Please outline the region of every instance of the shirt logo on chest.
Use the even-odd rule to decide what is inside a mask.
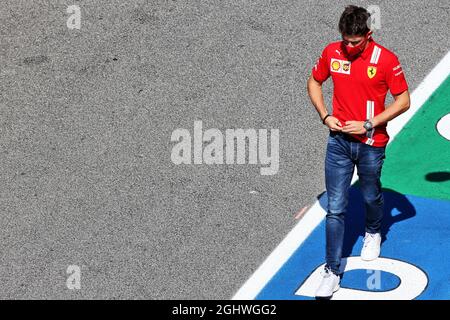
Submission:
[[[377,68],[373,66],[369,66],[367,69],[367,74],[369,78],[370,79],[374,78],[376,74],[377,70]]]
[[[344,74],[350,74],[351,64],[351,63],[352,62],[348,61],[337,59],[332,58],[330,64],[330,68],[331,72],[341,73]]]

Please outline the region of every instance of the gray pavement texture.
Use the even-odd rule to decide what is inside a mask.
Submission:
[[[327,133],[308,99],[305,89],[310,70],[326,44],[339,39],[337,21],[347,1],[140,1],[98,0],[58,1],[2,0],[0,9],[0,299],[230,299],[297,222],[293,217],[298,210],[313,203],[324,190],[323,163]],[[376,40],[396,53],[402,62],[411,90],[415,88],[449,49],[449,1],[354,1],[361,6],[380,5],[382,28],[375,33]],[[178,128],[186,128],[192,133],[195,120],[201,120],[205,129],[247,128],[280,130],[280,170],[275,176],[261,176],[258,165],[174,165],[171,160],[171,133]],[[66,25],[68,6],[74,4],[81,7],[81,30],[69,30]],[[68,265],[78,265],[81,269],[81,290],[69,290],[66,286]],[[332,83],[325,83],[326,102],[330,103]]]

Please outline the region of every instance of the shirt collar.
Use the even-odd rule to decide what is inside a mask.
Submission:
[[[375,41],[371,39],[370,40],[368,45],[360,55],[364,60],[368,58],[372,53],[375,43]]]

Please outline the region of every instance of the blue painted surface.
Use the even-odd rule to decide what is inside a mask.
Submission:
[[[437,200],[401,194],[389,189],[384,189],[385,209],[382,234],[383,240],[381,256],[404,261],[419,267],[427,274],[429,281],[427,288],[417,299],[450,299],[450,201]],[[296,251],[258,295],[256,299],[281,299],[285,300],[308,299],[313,298],[297,296],[294,294],[301,285],[314,270],[324,262],[325,252],[325,220],[319,225]],[[350,190],[350,201],[348,211],[346,215],[346,230],[343,256],[359,256],[364,234],[364,207],[361,194],[357,186],[352,186]],[[341,284],[348,288],[361,289],[370,275],[363,271],[356,271],[345,273]],[[397,276],[381,273],[382,289],[388,290],[395,287],[398,280]],[[322,207],[326,208],[326,193],[318,199]]]
[[[396,288],[400,285],[400,279],[395,275],[391,273],[381,271],[367,270],[357,270],[351,270],[347,272],[345,276],[342,280],[340,285],[343,287],[356,289],[359,290],[368,290],[367,282],[371,281],[371,286],[376,287],[374,283],[370,280],[375,276],[379,277],[379,285],[381,286],[370,291],[379,292],[392,290]],[[374,273],[377,272],[377,274]]]

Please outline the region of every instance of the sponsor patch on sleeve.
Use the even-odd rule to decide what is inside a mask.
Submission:
[[[403,73],[403,71],[401,66],[400,64],[396,66],[391,70],[394,72],[394,76],[397,76]]]

